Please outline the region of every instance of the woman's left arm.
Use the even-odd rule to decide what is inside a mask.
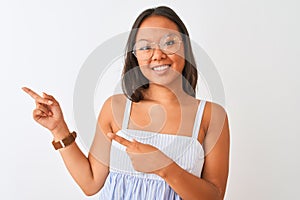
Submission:
[[[174,162],[170,165],[166,167],[159,170],[155,171],[155,173],[163,178],[174,190],[177,193],[184,199],[193,200],[193,199],[210,200],[219,200],[224,198],[229,168],[229,132],[228,119],[226,114],[225,116],[224,124],[218,137],[215,143],[208,154],[206,155],[201,178],[199,178],[183,169]]]

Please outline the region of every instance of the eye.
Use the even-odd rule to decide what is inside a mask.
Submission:
[[[179,36],[175,35],[177,34],[170,33],[172,34],[166,34],[166,35],[162,37],[161,41],[160,41],[163,48],[172,48],[178,45],[180,40]]]
[[[136,51],[144,51],[151,50],[152,46],[151,45],[148,41],[144,40],[140,40],[142,41],[139,41],[135,44],[134,49]]]
[[[168,46],[173,45],[177,42],[175,40],[171,40],[164,43],[166,44],[163,45]]]
[[[151,46],[149,45],[147,46],[141,46],[136,49],[142,51],[146,50],[150,50],[151,48]]]

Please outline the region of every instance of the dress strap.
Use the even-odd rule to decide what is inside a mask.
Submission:
[[[131,99],[130,101],[127,97],[126,102],[124,113],[122,127],[122,129],[127,129],[129,121],[131,108],[131,103],[132,105]]]
[[[196,139],[198,138],[198,136],[199,132],[202,119],[203,113],[205,106],[206,102],[205,100],[201,100],[198,107],[194,123],[193,132],[193,133],[192,137]]]

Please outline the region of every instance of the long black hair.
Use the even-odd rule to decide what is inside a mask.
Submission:
[[[127,42],[125,56],[125,62],[122,74],[122,89],[125,95],[131,100],[135,102],[138,102],[144,98],[143,91],[149,88],[149,83],[148,79],[144,76],[138,67],[138,62],[136,57],[132,53],[133,47],[136,39],[137,31],[140,26],[145,19],[151,16],[162,16],[174,22],[177,26],[180,33],[182,34],[183,38],[185,60],[185,64],[184,68],[182,72],[183,80],[182,86],[184,91],[189,95],[195,97],[195,90],[197,82],[198,76],[195,61],[192,50],[188,32],[185,25],[179,17],[171,8],[164,6],[159,6],[161,7],[151,8],[144,11],[139,15],[133,25]],[[134,70],[130,70],[134,68]]]

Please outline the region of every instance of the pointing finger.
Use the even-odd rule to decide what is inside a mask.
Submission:
[[[49,100],[47,100],[43,98],[36,93],[30,89],[26,87],[22,87],[23,91],[24,91],[28,94],[39,103],[47,104],[48,105],[52,105],[53,103],[53,101]]]
[[[127,147],[129,147],[132,143],[132,142],[122,137],[112,133],[108,133],[107,136],[112,139],[121,144]]]

